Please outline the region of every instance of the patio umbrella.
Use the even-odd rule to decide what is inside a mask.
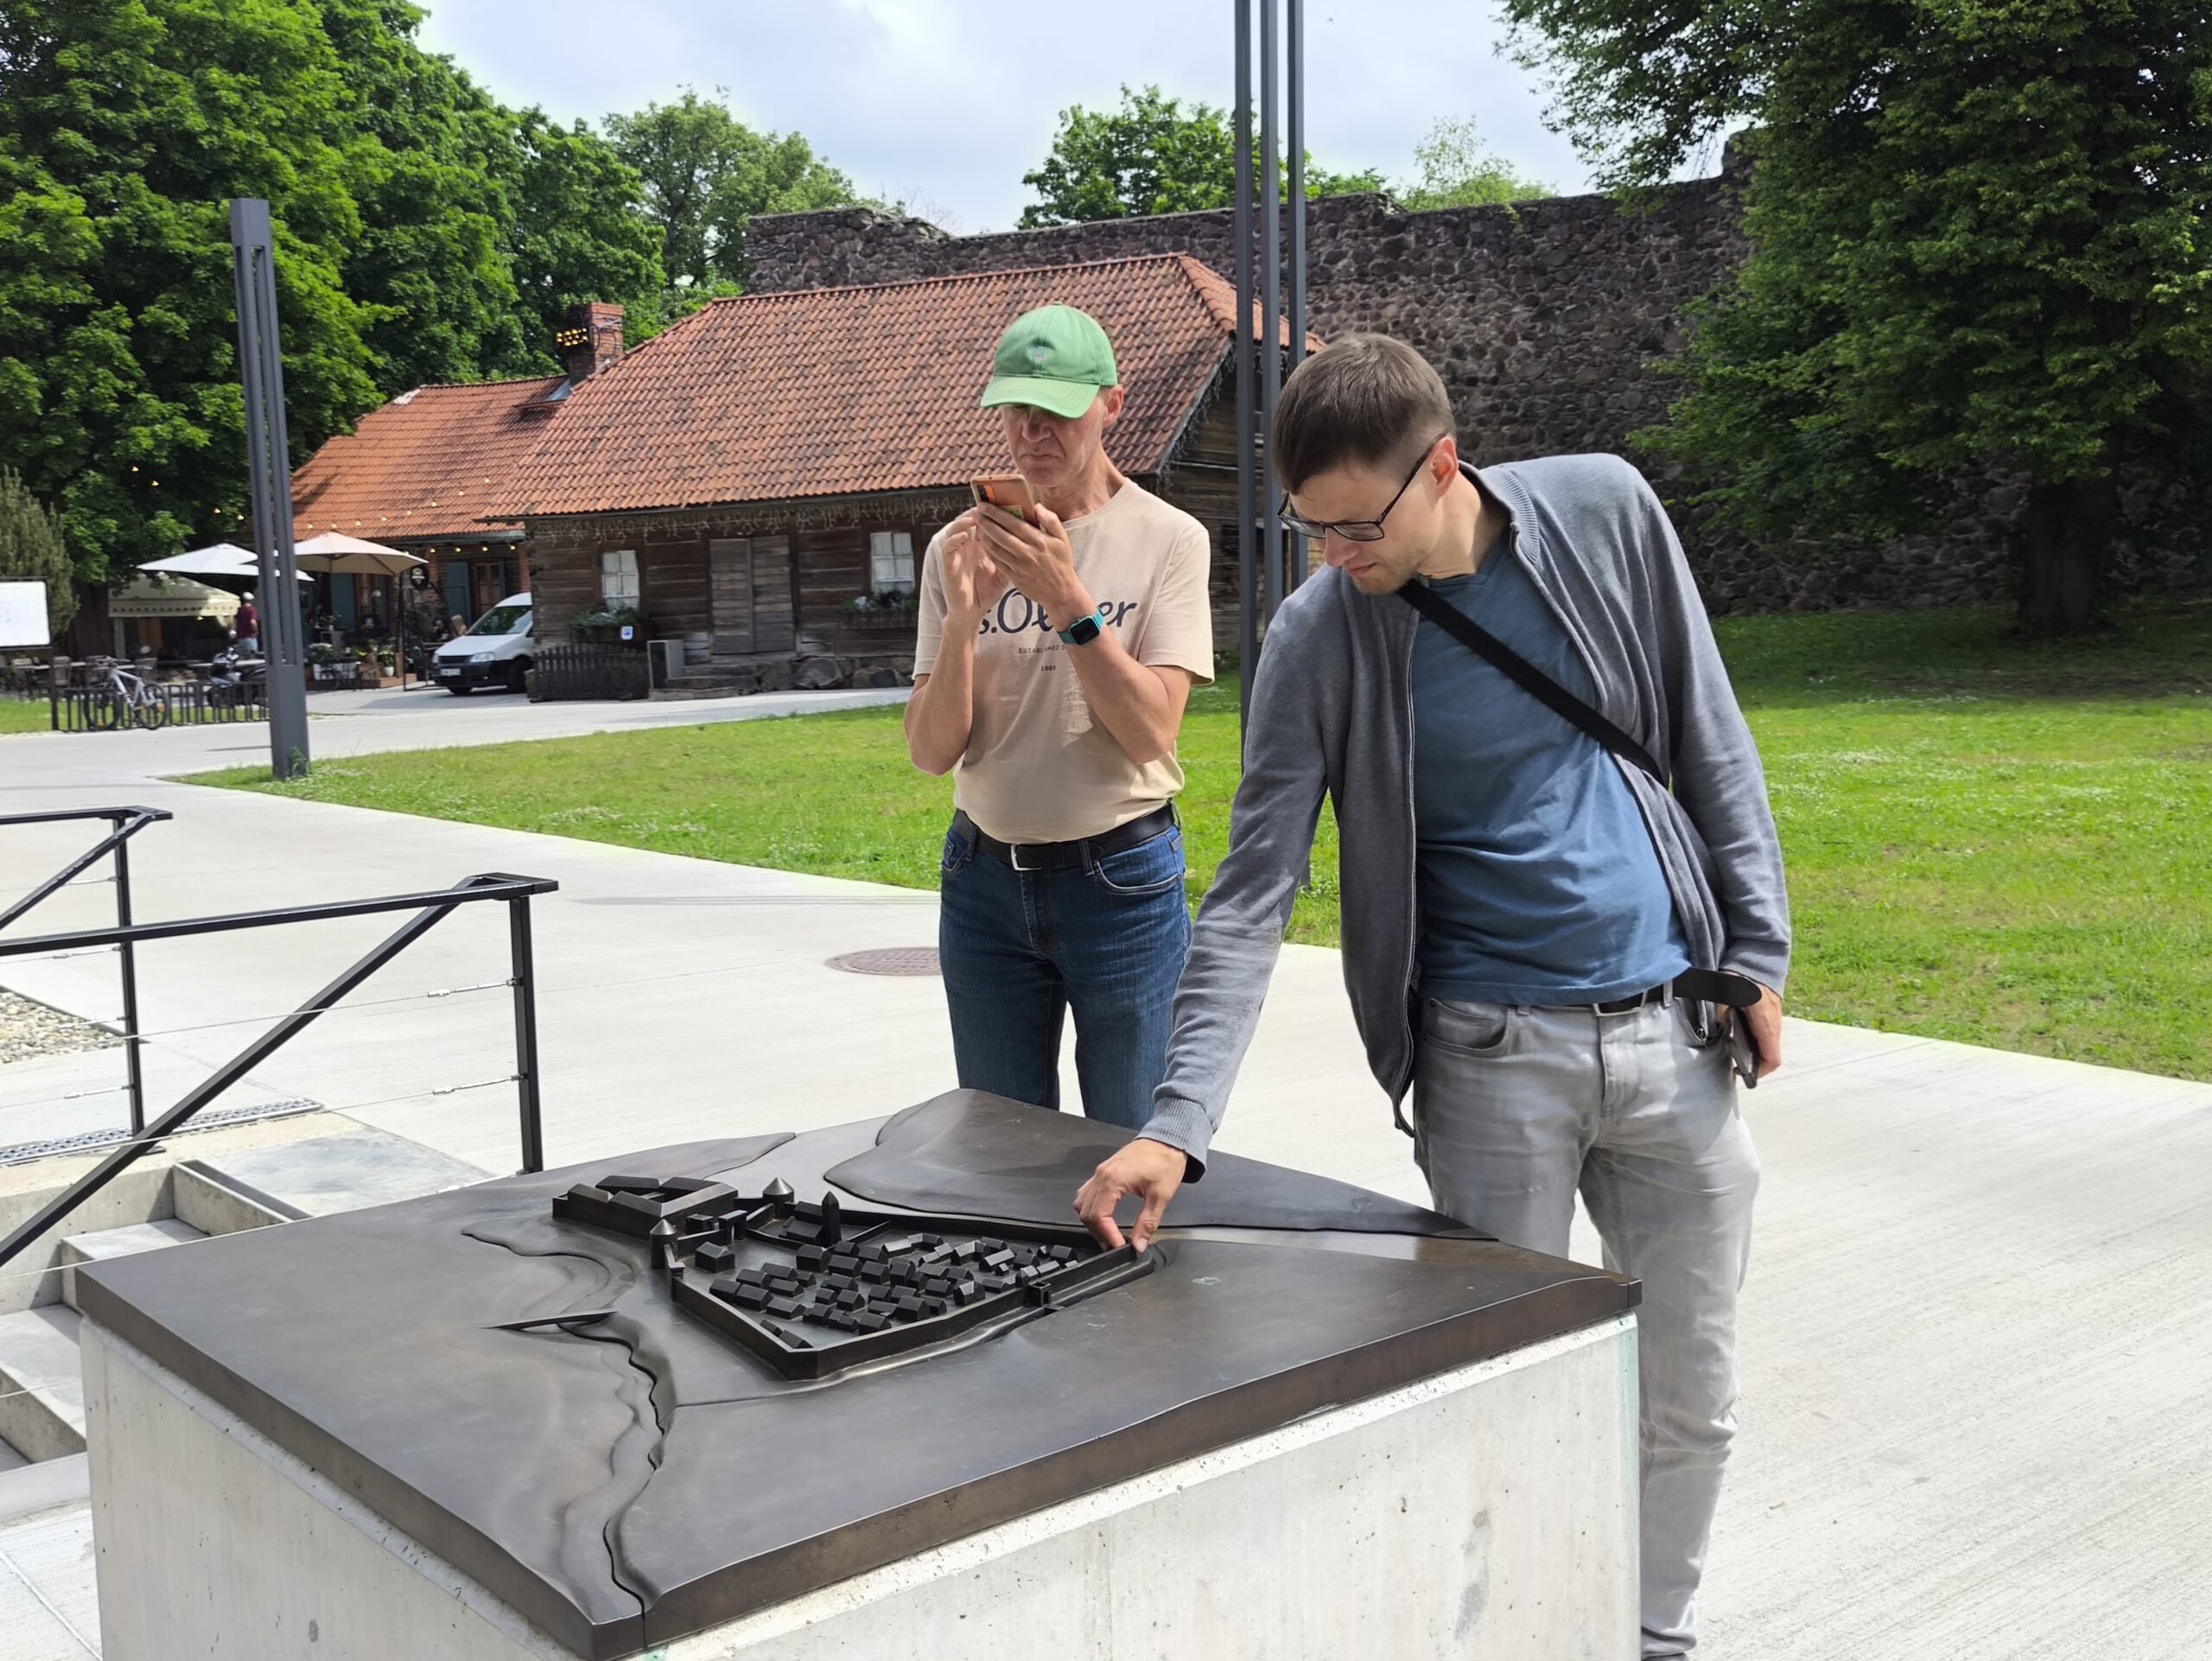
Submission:
[[[298,570],[323,573],[398,576],[410,569],[429,563],[424,557],[331,531],[296,544],[295,557]]]
[[[207,617],[228,625],[237,614],[239,602],[235,595],[169,571],[167,578],[141,576],[126,586],[110,594],[109,615],[116,619],[166,618],[188,619]]]
[[[219,543],[211,546],[143,563],[137,569],[143,571],[191,576],[251,577],[258,574],[255,552],[228,543]]]
[[[395,580],[410,569],[428,564],[426,558],[381,544],[329,531],[295,544],[295,560],[298,570],[321,573],[381,576]],[[395,591],[393,609],[397,633],[397,657],[403,690],[407,686],[404,632],[405,608]]]

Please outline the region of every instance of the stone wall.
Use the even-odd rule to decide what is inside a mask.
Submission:
[[[1681,347],[1684,308],[1726,277],[1745,253],[1726,176],[1671,187],[1640,213],[1599,195],[1413,213],[1376,194],[1322,200],[1309,207],[1309,302],[1313,329],[1324,335],[1375,329],[1409,340],[1440,371],[1453,399],[1464,442],[1478,463],[1593,449],[1635,455],[1669,495],[1669,480],[1629,443],[1629,434],[1662,417],[1675,385],[1649,367]],[[747,234],[754,291],[880,283],[1170,252],[1190,253],[1225,275],[1233,271],[1234,228],[1225,210],[955,238],[922,221],[849,208],[754,219]],[[1675,513],[1709,606],[1716,612],[1920,606],[2005,600],[2012,579],[2005,538],[2018,493],[1997,487],[1966,493],[1947,532],[1846,557],[1811,557],[1719,532],[1678,506]],[[2156,573],[2164,580],[2188,580],[2177,563]]]

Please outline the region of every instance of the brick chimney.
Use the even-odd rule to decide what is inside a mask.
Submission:
[[[569,308],[564,325],[556,334],[556,345],[571,386],[578,384],[618,360],[622,356],[624,311],[620,305],[590,302]]]

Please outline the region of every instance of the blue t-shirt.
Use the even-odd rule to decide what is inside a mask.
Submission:
[[[1412,671],[1421,991],[1426,996],[1510,1004],[1550,1005],[1607,1002],[1671,980],[1690,964],[1657,853],[1627,784],[1610,753],[1443,631],[1424,620],[1418,627]],[[1433,590],[1580,697],[1594,700],[1592,683],[1563,626],[1506,541],[1501,540],[1473,576],[1433,582]]]

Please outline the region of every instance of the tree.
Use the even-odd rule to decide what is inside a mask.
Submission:
[[[566,307],[580,300],[617,300],[649,329],[659,315],[658,232],[643,218],[643,184],[599,135],[500,107],[449,62],[416,44],[420,10],[402,0],[10,0],[0,9],[0,455],[56,512],[80,581],[110,584],[144,559],[235,533],[247,502],[226,200],[264,195],[271,204],[293,461],[368,409],[421,383],[551,370],[553,334]]]
[[[1523,175],[1482,143],[1472,118],[1438,120],[1414,150],[1417,173],[1412,181],[1392,192],[1402,207],[1416,211],[1484,205],[1501,205],[1552,195],[1550,188]]]
[[[504,243],[504,227],[514,220],[521,167],[510,115],[447,59],[423,52],[414,40],[423,13],[406,0],[317,0],[323,29],[344,68],[350,186],[363,229],[341,263],[346,291],[375,309],[366,329],[372,379],[387,395],[425,384],[520,372],[548,355],[546,338],[524,339],[515,277]]]
[[[521,164],[515,213],[504,229],[526,338],[544,355],[569,306],[595,300],[624,305],[626,333],[633,345],[663,323],[662,232],[645,214],[644,181],[621,158],[611,143],[580,120],[565,129],[534,107],[515,116],[515,138]]]
[[[652,104],[636,114],[609,116],[605,124],[620,159],[644,180],[645,214],[662,233],[660,260],[667,282],[680,289],[711,290],[718,283],[741,284],[748,273],[745,235],[752,216],[844,206],[858,200],[847,176],[818,158],[803,136],[757,132],[738,121],[726,106],[721,88],[709,99],[688,87],[676,103]]]
[[[19,469],[30,492],[54,507],[79,580],[97,584],[124,577],[140,560],[234,531],[244,493],[245,461],[226,198],[259,194],[273,200],[291,434],[311,445],[378,399],[365,336],[380,315],[346,291],[342,266],[364,234],[351,184],[357,166],[339,61],[313,10],[283,0],[12,0],[0,13],[0,459]]]
[[[1885,537],[1936,524],[1964,481],[2006,474],[2025,484],[2018,531],[2024,624],[2039,633],[2092,628],[2106,560],[2125,523],[2123,484],[2136,480],[2202,494],[2212,462],[2212,16],[2202,0],[2039,0],[1872,10],[1836,0],[1685,8],[1657,17],[1627,0],[1508,0],[1524,44],[1561,67],[1562,114],[1613,185],[1654,186],[1729,126],[1746,123],[1748,264],[1704,307],[1680,371],[1688,393],[1646,442],[1689,466],[1722,513],[1748,529]]]
[[[56,518],[25,488],[19,474],[12,468],[0,468],[0,581],[41,582],[46,583],[50,636],[58,637],[76,613],[77,602],[72,581],[73,569]]]
[[[1073,105],[1063,111],[1047,160],[1022,178],[1037,195],[1019,222],[1026,228],[1135,216],[1219,208],[1234,200],[1236,141],[1226,111],[1202,102],[1185,108],[1154,85],[1135,92],[1124,85],[1119,109],[1098,111]],[[1312,165],[1309,157],[1304,181],[1308,199],[1383,189],[1380,173],[1341,174]]]

